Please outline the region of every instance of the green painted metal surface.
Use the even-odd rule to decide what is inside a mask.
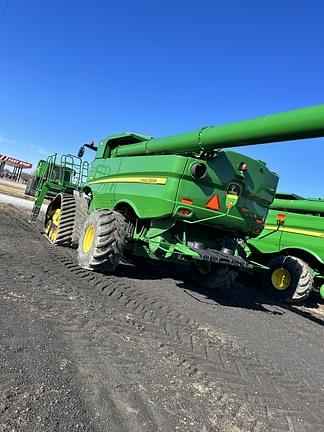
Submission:
[[[206,161],[200,161],[207,167],[207,175],[202,179],[194,179],[189,171],[192,164],[197,163],[197,159],[180,155],[140,156],[125,158],[96,159],[91,165],[89,173],[89,181],[86,186],[91,191],[92,197],[91,210],[102,208],[113,208],[127,204],[132,207],[138,217],[143,219],[171,217],[180,220],[199,220],[226,214],[228,210],[226,206],[226,197],[229,185],[236,185],[241,190],[239,202],[224,218],[206,221],[205,225],[225,230],[235,234],[256,236],[262,228],[269,206],[272,201],[277,185],[278,177],[269,171],[264,164],[235,152],[219,152],[216,158]],[[216,193],[220,205],[218,210],[209,209],[205,206]],[[249,165],[249,170],[243,177],[238,168],[239,164],[244,161]],[[191,211],[190,215],[181,215],[182,208]]]
[[[35,177],[38,179],[44,176],[46,171],[47,170],[49,165],[47,161],[43,160],[40,160],[37,165],[35,172]]]
[[[89,212],[99,209],[114,209],[127,214],[132,213],[137,222],[131,235],[135,245],[126,245],[136,253],[158,259],[197,255],[192,245],[198,242],[205,248],[220,250],[225,247],[235,251],[237,238],[256,237],[262,230],[277,187],[278,176],[270,171],[264,163],[235,152],[221,149],[231,147],[324,136],[324,104],[297,110],[271,115],[220,126],[213,126],[180,135],[157,139],[129,132],[107,137],[99,142],[95,158],[90,167],[88,179],[83,188],[90,198]],[[272,236],[279,246],[284,240],[283,232],[275,232]],[[275,223],[271,218],[276,216],[269,215],[269,223]],[[195,172],[201,173],[197,178]]]
[[[48,160],[40,160],[37,165],[35,172],[35,176],[37,183],[37,187],[40,187],[41,182],[48,179],[52,181],[62,185],[64,184],[73,183],[73,179],[75,168],[73,168],[71,163],[64,164],[64,158],[68,155],[64,155],[62,158],[61,164],[56,161],[56,155],[51,155],[53,156],[49,156]]]
[[[295,204],[291,198],[284,199],[286,219],[295,231],[284,229],[288,224],[277,227],[276,214],[283,211],[280,206],[283,198],[273,201],[279,177],[269,170],[265,163],[231,150],[222,150],[234,146],[242,146],[324,136],[324,105],[307,108],[224,125],[207,127],[185,134],[156,139],[143,135],[130,132],[109,136],[99,142],[98,147],[92,142],[81,147],[79,157],[83,155],[85,147],[97,151],[86,180],[80,158],[65,154],[58,163],[55,154],[40,164],[38,170],[40,180],[31,220],[36,218],[43,200],[55,193],[81,191],[87,195],[88,213],[101,209],[116,210],[124,215],[127,225],[127,240],[123,246],[128,254],[161,260],[201,260],[239,268],[248,266],[237,252],[239,239],[258,238],[250,241],[250,248],[260,256],[281,251],[294,239],[296,245],[298,235],[308,235],[313,238],[308,243],[310,250],[306,249],[302,239],[299,246],[306,254],[311,252],[321,266],[324,258],[316,241],[323,241],[324,225],[319,225],[317,234],[311,233],[314,219],[303,220],[303,232],[297,232],[301,216],[321,217],[321,201],[310,200]],[[313,275],[323,283],[321,273],[315,268]],[[294,200],[301,201],[300,197],[294,196]],[[272,208],[267,219],[270,204]]]
[[[264,230],[257,238],[248,240],[248,245],[253,259],[260,262],[266,262],[270,256],[277,255],[293,255],[304,259],[311,266],[315,280],[315,288],[320,286],[323,282],[324,274],[324,199],[318,199],[312,198],[306,199],[294,194],[277,194],[276,198],[272,204],[266,221]],[[278,216],[284,223],[278,224],[277,220]]]
[[[264,230],[259,237],[249,241],[255,250],[261,253],[273,253],[282,252],[289,249],[296,249],[305,251],[314,257],[319,263],[324,264],[324,200],[316,199],[281,199],[277,198],[272,204],[266,222]],[[277,214],[283,215],[284,221],[281,225],[277,225]]]
[[[37,183],[35,197],[35,201],[29,221],[34,222],[37,218],[41,207],[45,199],[51,199],[61,192],[65,192],[73,194],[75,190],[80,190],[81,184],[85,181],[88,171],[87,162],[82,162],[80,158],[69,154],[63,155],[57,161],[57,154],[50,155],[46,161],[42,160],[39,161],[35,172],[35,176]]]
[[[321,286],[319,290],[319,293],[323,300],[324,298],[324,284],[322,285]]]
[[[307,138],[322,137],[324,134],[324,104],[296,110],[260,117],[254,119],[218,126],[205,127],[196,131],[179,135],[156,139],[152,138],[146,140],[144,136],[139,136],[137,143],[126,145],[110,146],[112,156],[128,156],[150,154],[196,152],[200,150],[209,150],[219,148],[223,148],[243,146],[255,144],[270,143]],[[103,141],[103,145],[115,143],[110,136]]]

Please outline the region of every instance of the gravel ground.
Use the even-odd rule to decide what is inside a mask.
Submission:
[[[20,207],[30,211],[30,213],[32,209],[34,204],[34,200],[30,200],[23,198],[21,198],[4,194],[0,193],[0,204],[10,204],[16,207]],[[48,207],[43,204],[41,208],[41,212],[46,212],[46,208]]]
[[[25,195],[26,184],[21,183],[2,178],[0,178],[0,193],[10,196],[21,198],[25,199],[26,201],[31,200],[32,202],[35,198]]]
[[[16,207],[21,207],[27,209],[31,211],[34,203],[35,199],[34,197],[25,195],[26,185],[12,181],[6,180],[0,177],[0,204],[10,204]],[[43,204],[41,209],[42,213],[46,211],[47,205]]]
[[[261,431],[316,432],[323,430],[324,374],[321,368],[323,360],[323,307],[314,297],[307,306],[290,308],[272,304],[251,281],[241,281],[229,292],[222,294],[198,290],[186,277],[186,271],[177,268],[148,264],[140,266],[121,265],[115,275],[95,274],[77,267],[75,260],[75,251],[51,246],[41,234],[40,225],[32,226],[27,223],[28,212],[0,203],[0,431],[141,431],[257,432]]]

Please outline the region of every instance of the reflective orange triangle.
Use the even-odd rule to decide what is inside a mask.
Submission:
[[[219,199],[218,195],[213,195],[206,204],[206,208],[213,210],[219,210],[220,208]]]

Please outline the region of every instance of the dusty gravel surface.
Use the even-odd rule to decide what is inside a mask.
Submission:
[[[156,432],[189,431],[256,432],[260,431],[317,432],[323,430],[324,419],[323,326],[324,319],[323,308],[314,297],[307,306],[290,308],[273,304],[248,280],[224,294],[198,291],[187,278],[186,271],[158,265],[121,265],[115,275],[96,274],[76,267],[74,250],[51,246],[41,234],[41,225],[31,226],[26,221],[29,214],[24,210],[0,204],[0,431],[131,431]]]
[[[34,204],[35,198],[30,196],[25,195],[24,190],[25,192],[26,185],[24,184],[18,183],[0,178],[0,205],[5,204],[10,204],[16,207],[22,207],[26,209],[31,210]],[[47,199],[42,206],[41,211],[46,212],[47,204]]]
[[[34,201],[34,198],[29,196],[25,195],[26,184],[21,183],[0,178],[0,193],[10,196],[15,197],[22,198],[26,200]]]

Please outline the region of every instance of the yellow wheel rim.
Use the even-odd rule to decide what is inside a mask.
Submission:
[[[288,288],[290,286],[291,282],[291,276],[288,270],[287,270],[283,268],[276,268],[278,269],[274,270],[271,276],[271,281],[274,288],[278,290],[284,290]]]
[[[56,209],[52,217],[52,222],[53,220],[54,225],[58,226],[61,214],[61,209],[59,208],[57,209]]]
[[[59,208],[55,210],[55,211],[51,217],[48,221],[45,227],[45,234],[48,238],[50,240],[53,242],[56,240],[58,231],[58,227],[61,215],[61,209]]]
[[[88,253],[90,250],[92,246],[94,239],[95,233],[95,229],[94,225],[90,224],[92,225],[88,225],[85,231],[85,233],[82,246],[83,247],[83,251],[84,253]]]

